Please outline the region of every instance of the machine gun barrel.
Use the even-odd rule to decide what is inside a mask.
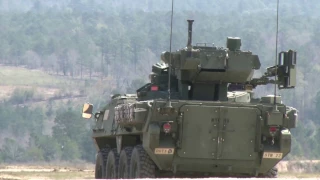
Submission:
[[[279,89],[287,89],[294,88],[296,85],[296,72],[297,70],[296,65],[297,59],[297,55],[296,51],[290,50],[288,51],[284,51],[279,53],[279,57],[278,64],[274,66],[270,67],[267,68],[267,72],[261,77],[259,78],[255,78],[249,81],[248,84],[252,84],[255,88],[258,85],[265,85],[270,83],[274,83],[278,85]],[[271,80],[267,78],[269,77],[275,77],[273,76],[277,76],[278,81]]]

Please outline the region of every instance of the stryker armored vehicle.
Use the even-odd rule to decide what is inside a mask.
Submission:
[[[294,88],[296,84],[296,52],[291,50],[279,53],[278,63],[268,68],[265,74],[259,78],[253,78],[254,71],[260,69],[261,64],[258,56],[249,51],[241,51],[241,39],[228,37],[226,43],[226,47],[218,47],[202,44],[192,45],[192,26],[193,20],[188,20],[188,42],[186,47],[173,52],[164,52],[161,56],[162,61],[153,65],[149,83],[138,89],[136,94],[119,94],[112,96],[110,102],[98,112],[93,113],[93,105],[89,103],[84,104],[82,117],[90,119],[93,115],[95,122],[92,136],[97,150],[96,161],[95,178],[120,178],[193,177],[277,177],[276,164],[288,155],[291,149],[291,136],[290,129],[296,127],[298,110],[282,103],[281,96],[270,95],[254,99],[253,90],[259,85],[273,84],[276,89],[287,89]]]

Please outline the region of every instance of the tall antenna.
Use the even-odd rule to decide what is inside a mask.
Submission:
[[[172,58],[171,54],[172,38],[172,31],[173,15],[173,4],[174,0],[172,0],[171,18],[170,36],[170,51],[169,66],[168,79],[169,77],[168,84],[168,106],[171,107],[171,58]]]
[[[279,19],[278,21],[279,17],[278,19],[279,7],[279,0],[277,0],[277,18],[276,33],[276,49],[275,54],[276,52],[275,57],[275,66],[277,66],[278,48],[278,23]],[[275,78],[274,76],[275,81],[274,86],[274,104],[277,111],[276,101],[277,85],[276,80],[277,82],[277,67],[275,69],[276,73],[275,71]]]

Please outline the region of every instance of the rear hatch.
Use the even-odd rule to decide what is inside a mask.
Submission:
[[[179,130],[181,146],[177,153],[181,157],[188,158],[238,160],[253,160],[256,158],[255,147],[259,144],[260,136],[260,132],[259,109],[252,107],[245,107],[211,106],[189,105],[181,107],[181,112],[183,113],[182,122]]]

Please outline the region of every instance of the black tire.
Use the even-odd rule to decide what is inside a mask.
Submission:
[[[110,151],[109,151],[106,164],[106,174],[105,178],[108,179],[117,179],[118,175],[118,168],[119,156],[117,152],[117,149],[115,148]]]
[[[131,157],[133,149],[133,147],[126,147],[122,150],[121,150],[119,158],[118,178],[121,179],[126,179],[130,178],[130,165]]]
[[[95,171],[95,179],[102,179],[103,177],[103,172],[104,168],[103,163],[103,157],[101,152],[99,152],[96,154],[96,158]]]
[[[277,167],[273,167],[273,168],[268,171],[268,172],[261,176],[263,178],[277,178],[278,174],[278,168]]]
[[[106,162],[107,160],[108,154],[111,148],[107,145],[103,148],[102,147],[98,153],[97,152],[96,158],[96,162],[95,175],[95,179],[104,179],[105,177]]]
[[[130,178],[155,178],[155,165],[143,148],[141,145],[136,145],[138,146],[135,146],[132,152],[132,154],[130,164]]]

